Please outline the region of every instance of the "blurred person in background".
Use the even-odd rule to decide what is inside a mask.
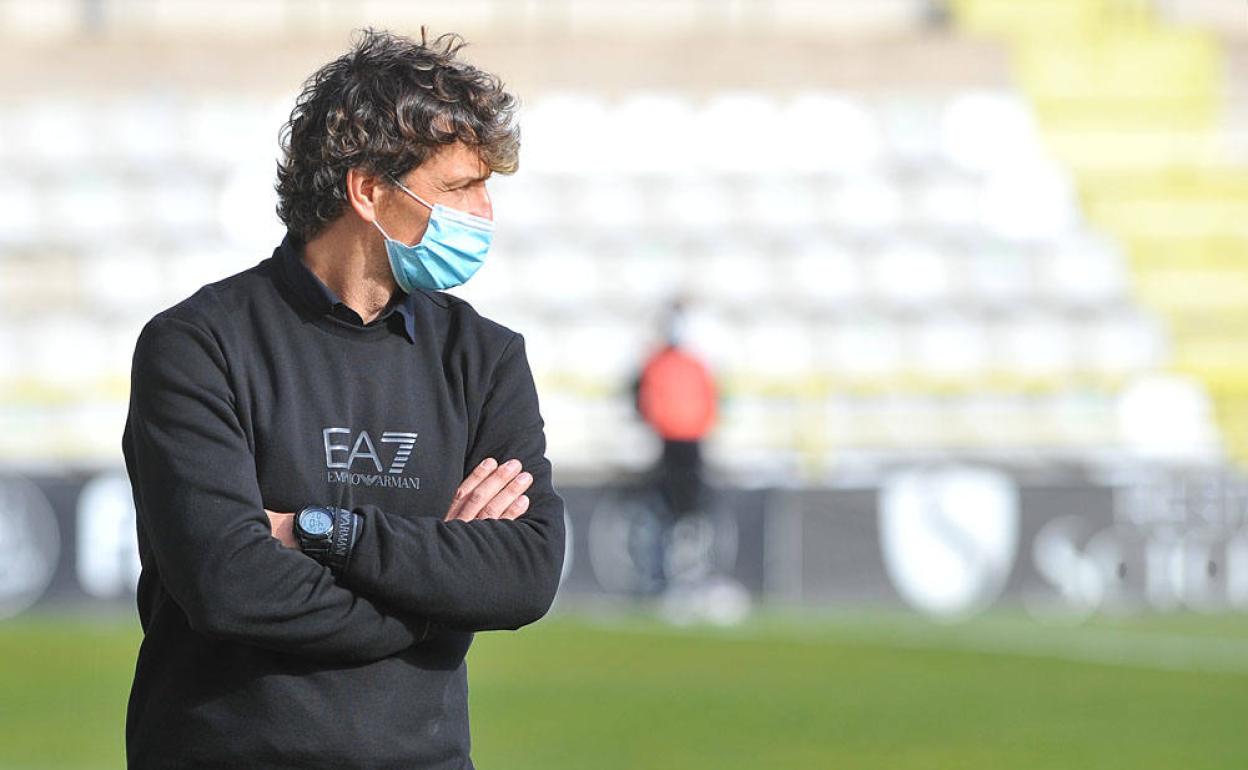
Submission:
[[[462,38],[448,34],[431,41],[365,29],[348,52],[309,77],[285,129],[277,189],[286,238],[256,266],[207,286],[148,321],[136,344],[123,449],[135,499],[142,570],[137,601],[144,635],[128,703],[127,756],[130,767],[471,768],[465,655],[476,631],[521,628],[547,613],[559,583],[565,547],[564,503],[555,490],[523,335],[480,315],[466,301],[441,291],[467,281],[484,262],[494,225],[486,178],[517,170],[519,142],[513,99],[497,78],[458,59]]]
[[[707,511],[709,489],[704,479],[701,443],[714,426],[717,415],[718,390],[712,373],[706,363],[686,347],[686,332],[688,321],[687,298],[677,296],[669,302],[662,320],[662,342],[644,361],[632,385],[635,410],[663,444],[652,473],[655,486],[666,508],[661,514],[663,534],[658,539],[662,552],[654,555],[657,563],[650,568],[660,587],[664,587],[672,580],[672,560],[669,553],[673,533],[680,521]]]

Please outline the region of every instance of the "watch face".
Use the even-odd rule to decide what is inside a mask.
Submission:
[[[333,519],[329,512],[323,509],[315,508],[302,511],[299,518],[299,526],[307,534],[317,536],[328,534],[333,528]]]

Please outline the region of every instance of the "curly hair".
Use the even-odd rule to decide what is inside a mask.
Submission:
[[[354,168],[383,177],[400,177],[421,164],[441,147],[459,141],[476,149],[483,162],[493,171],[509,175],[518,169],[519,129],[513,120],[517,103],[498,78],[455,58],[466,42],[458,34],[446,33],[427,43],[425,27],[421,27],[421,41],[371,28],[360,29],[350,51],[316,71],[305,83],[281,135],[282,158],[277,167],[278,216],[290,231],[306,241],[319,233],[345,210],[347,170]]]

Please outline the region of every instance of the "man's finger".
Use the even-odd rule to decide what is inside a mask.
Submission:
[[[484,518],[497,519],[522,495],[532,482],[532,475],[527,472],[522,472],[513,479],[485,506],[476,518]]]
[[[485,506],[491,502],[497,493],[521,471],[521,465],[519,461],[513,458],[500,466],[466,495],[461,505],[456,512],[455,518],[465,521],[470,521],[476,518]]]
[[[457,517],[459,510],[468,496],[497,466],[496,460],[491,457],[487,457],[470,473],[458,488],[453,498],[452,503],[444,519],[449,520]]]
[[[528,509],[530,502],[530,498],[526,495],[522,495],[506,509],[500,517],[504,519],[513,520],[524,514]]]

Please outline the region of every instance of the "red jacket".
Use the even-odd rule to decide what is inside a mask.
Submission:
[[[715,383],[707,367],[696,357],[676,347],[667,347],[653,354],[646,362],[640,376],[637,397],[637,406],[643,417],[661,437],[667,440],[699,440],[709,432],[715,422],[717,407],[717,393]]]

